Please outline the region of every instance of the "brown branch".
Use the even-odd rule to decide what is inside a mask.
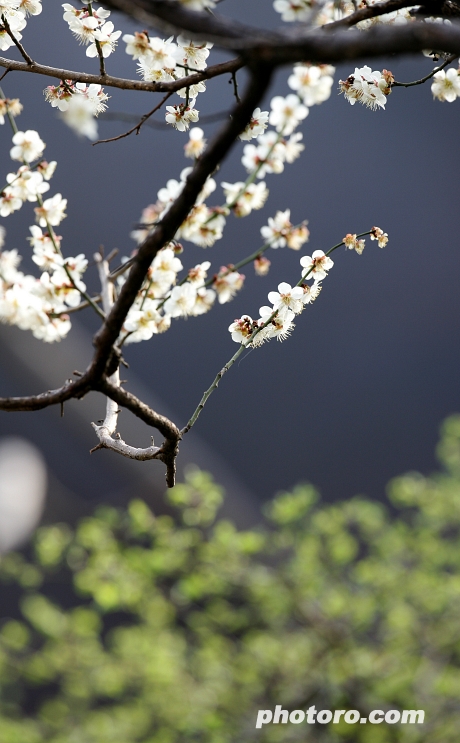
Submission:
[[[220,47],[240,52],[248,64],[266,63],[275,66],[308,60],[313,63],[333,63],[377,57],[390,54],[413,53],[429,48],[441,50],[451,54],[460,55],[460,29],[458,25],[433,24],[415,22],[402,26],[380,24],[365,32],[339,28],[332,33],[324,33],[325,27],[313,29],[301,24],[276,31],[261,30],[215,15],[188,10],[179,3],[169,0],[110,0],[108,5],[148,24],[169,33],[185,33],[211,41]],[[329,29],[334,30],[331,23]]]
[[[414,7],[414,0],[386,0],[386,2],[377,3],[373,5],[366,6],[339,20],[327,24],[322,27],[326,30],[333,30],[337,28],[347,27],[351,27],[364,20],[370,19],[408,7]]]
[[[173,487],[175,482],[175,476],[176,466],[175,464],[181,438],[181,434],[178,428],[167,418],[157,413],[131,393],[120,387],[116,386],[104,378],[98,386],[98,389],[113,400],[119,405],[129,410],[148,425],[157,429],[164,437],[164,442],[157,452],[155,452],[155,458],[161,460],[166,466],[166,481],[168,487]]]
[[[50,67],[33,62],[25,63],[0,57],[0,67],[5,67],[10,71],[20,71],[38,74],[60,80],[70,80],[90,84],[97,84],[125,90],[134,90],[150,92],[174,92],[186,86],[190,86],[211,78],[236,71],[244,65],[243,59],[237,58],[227,62],[208,67],[207,69],[170,82],[150,82],[120,78],[108,75],[98,75],[78,72],[61,68]]]
[[[207,179],[228,153],[238,136],[250,120],[253,111],[260,102],[269,84],[272,70],[270,66],[252,69],[250,83],[241,102],[235,107],[231,119],[218,134],[192,170],[181,193],[157,227],[140,246],[126,281],[123,286],[119,296],[94,339],[95,353],[92,362],[84,374],[75,381],[67,381],[61,388],[33,396],[13,398],[0,398],[0,409],[8,411],[26,411],[37,410],[75,398],[80,398],[92,390],[101,392],[119,405],[125,407],[146,423],[160,431],[165,440],[155,456],[166,464],[167,472],[166,476],[168,487],[174,486],[175,464],[181,433],[174,423],[154,411],[130,393],[110,381],[107,377],[114,373],[120,361],[120,351],[114,348],[125,319],[144,281],[152,261],[157,252],[172,239],[192,208]]]
[[[160,102],[148,113],[143,115],[136,125],[126,132],[111,138],[99,140],[93,143],[93,146],[102,143],[106,143],[116,141],[126,137],[133,133],[135,130],[138,135],[142,126],[154,113],[160,109],[167,100],[171,97],[172,93],[170,92],[165,95]]]
[[[181,193],[152,233],[145,240],[140,246],[127,279],[122,288],[119,296],[104,324],[96,335],[94,341],[97,351],[93,363],[95,367],[106,366],[110,352],[118,337],[125,318],[141,287],[151,263],[156,254],[165,244],[173,239],[178,228],[186,218],[193,206],[206,180],[228,153],[236,139],[250,119],[254,109],[262,98],[269,84],[271,76],[271,68],[267,66],[253,70],[250,84],[240,104],[235,107],[231,119],[219,133],[196,164],[189,176]]]

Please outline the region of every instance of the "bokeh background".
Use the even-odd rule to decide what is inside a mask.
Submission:
[[[433,453],[441,419],[460,408],[458,379],[460,319],[458,229],[458,104],[434,102],[428,85],[394,90],[383,112],[348,105],[335,86],[329,102],[313,107],[302,126],[306,151],[282,175],[265,178],[271,193],[265,209],[242,220],[230,219],[223,239],[208,251],[188,244],[183,257],[185,267],[209,259],[214,270],[255,250],[261,243],[259,228],[279,209],[290,208],[293,223],[308,219],[312,237],[300,254],[332,246],[348,232],[361,232],[377,224],[391,236],[385,251],[369,241],[362,257],[339,250],[319,300],[298,319],[296,331],[284,344],[271,343],[241,359],[222,382],[184,445],[180,467],[193,460],[212,471],[230,492],[227,507],[238,520],[253,521],[261,501],[300,481],[312,481],[329,501],[360,493],[381,500],[387,480],[412,468],[428,474],[435,466]],[[68,216],[59,229],[66,255],[117,247],[126,256],[135,247],[129,235],[144,206],[155,201],[158,189],[190,163],[183,156],[186,134],[144,127],[140,134],[114,143],[94,146],[73,134],[44,99],[43,90],[51,79],[11,72],[2,83],[6,96],[19,96],[25,108],[18,122],[21,129],[36,128],[47,143],[46,156],[59,162],[51,187],[68,199]],[[231,304],[219,306],[203,317],[175,321],[168,333],[126,349],[130,386],[183,426],[214,376],[235,350],[226,327],[241,313],[254,315],[280,281],[296,280],[299,254],[287,249],[271,252],[272,268],[267,278],[254,277],[252,266],[247,267],[245,288]],[[164,475],[161,463],[131,463],[108,452],[87,453],[95,443],[90,421],[101,417],[104,401],[94,396],[67,404],[63,420],[56,408],[32,414],[0,414],[0,435],[19,434],[38,445],[47,462],[50,478],[47,520],[73,518],[102,500],[121,504],[137,494],[159,502]],[[45,346],[17,329],[1,326],[0,394],[24,394],[58,386],[74,368],[83,368],[90,357],[95,320],[87,311],[67,340],[56,346]],[[47,0],[42,16],[31,20],[23,38],[26,48],[41,63],[88,71],[97,69],[68,31],[59,2]],[[225,0],[218,11],[254,24],[275,25],[280,21],[269,0]],[[430,71],[433,62],[421,56],[371,61],[373,68],[390,68],[398,80],[415,80]],[[210,81],[197,103],[203,115],[230,109],[233,89],[224,78]],[[28,227],[33,221],[31,208],[27,206],[6,220],[7,248],[16,247],[26,256]],[[110,90],[110,112],[144,113],[152,107],[152,95]],[[239,143],[216,177],[218,182],[244,180]],[[108,59],[108,70],[115,75],[135,77],[135,65],[121,47]],[[150,433],[123,413],[120,427],[123,437],[146,446]],[[9,127],[1,129],[0,167],[4,175],[11,170]],[[287,94],[288,69],[279,70],[263,109],[273,94]],[[113,136],[128,128],[125,122],[100,120],[100,136]],[[139,29],[126,18],[113,14],[114,25],[127,33]],[[87,284],[96,290],[95,271],[88,269]],[[337,68],[336,80],[354,71],[347,66]],[[221,124],[203,124],[207,139]],[[211,64],[228,57],[213,50]],[[221,202],[219,188],[209,204]]]

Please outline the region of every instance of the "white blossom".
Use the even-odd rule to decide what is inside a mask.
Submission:
[[[67,216],[64,214],[67,204],[67,199],[63,199],[61,194],[57,193],[55,196],[44,201],[43,207],[36,207],[34,211],[36,213],[38,224],[42,227],[46,227],[49,225],[54,226],[58,226],[62,220]]]
[[[301,97],[305,105],[309,107],[326,101],[330,96],[333,83],[333,77],[329,74],[324,74],[321,66],[307,65],[298,65],[294,67],[293,73],[288,79],[288,85],[293,90]],[[328,70],[331,68],[327,66]]]
[[[300,122],[307,117],[309,112],[307,107],[300,102],[298,96],[291,94],[285,97],[275,96],[271,101],[271,111],[269,119],[269,123],[275,127],[277,131],[287,135],[293,132]]]
[[[232,267],[221,267],[220,272],[213,278],[213,287],[217,293],[218,297],[218,303],[223,304],[229,302],[242,287],[245,277],[244,275],[236,271],[232,270]]]
[[[77,134],[85,136],[91,140],[97,139],[97,124],[94,117],[94,106],[92,102],[82,95],[74,95],[69,99],[67,107],[61,114],[62,118],[67,125],[74,130]]]
[[[268,294],[268,299],[273,306],[273,310],[282,310],[287,308],[295,314],[299,314],[303,309],[303,300],[304,292],[302,287],[298,286],[292,288],[291,285],[285,282],[281,282],[278,286],[278,292],[273,291]]]
[[[86,55],[92,58],[97,57],[99,53],[95,42],[98,41],[103,57],[106,58],[114,51],[122,32],[120,31],[114,31],[114,24],[110,21],[94,31],[94,37],[95,41],[88,47],[86,51]]]
[[[340,88],[347,100],[353,105],[358,101],[364,105],[374,110],[379,107],[385,108],[387,97],[391,90],[391,84],[394,79],[391,72],[385,71],[372,71],[370,67],[366,66],[362,68],[356,68],[353,74],[348,77],[345,81],[339,81]]]
[[[42,194],[48,191],[50,187],[48,183],[44,181],[43,177],[40,172],[31,171],[28,166],[22,166],[17,173],[11,173],[7,174],[6,179],[13,194],[23,201],[28,201],[33,202],[37,201],[37,195]]]
[[[206,144],[206,139],[204,139],[204,134],[203,130],[199,127],[191,127],[189,135],[189,140],[184,147],[185,156],[192,159],[198,158],[203,152],[205,148]]]
[[[138,65],[138,73],[142,75],[143,79],[150,82],[170,82],[174,80],[174,77],[168,72],[162,68],[158,68],[155,64],[151,64],[150,57],[145,56],[140,59]]]
[[[126,53],[132,56],[134,60],[139,59],[144,56],[147,56],[151,52],[150,41],[149,37],[146,32],[135,32],[134,35],[128,34],[123,35],[122,39],[126,44]]]
[[[230,325],[228,329],[231,334],[232,340],[238,343],[246,343],[257,327],[257,323],[253,321],[251,317],[247,315],[243,315],[241,318],[237,319]]]
[[[180,131],[187,131],[191,123],[197,122],[199,119],[199,112],[194,108],[195,104],[195,99],[192,99],[189,103],[189,105],[181,104],[174,106],[166,106],[166,111],[165,120],[175,128]]]
[[[192,313],[196,300],[196,288],[187,282],[180,286],[177,286],[173,288],[170,295],[166,301],[164,307],[166,313],[173,317],[186,316]]]
[[[303,256],[300,260],[300,264],[304,269],[301,275],[305,277],[309,276],[316,281],[320,281],[326,278],[328,272],[334,265],[333,261],[320,250],[317,250],[313,252],[312,256]]]
[[[165,40],[158,37],[154,37],[149,39],[149,44],[147,49],[143,54],[139,56],[140,63],[145,62],[151,69],[158,70],[166,69],[170,71],[176,68],[176,60],[177,46],[172,42],[173,36]],[[125,41],[127,37],[123,37]]]
[[[294,312],[286,308],[278,310],[276,315],[270,320],[271,316],[274,312],[273,308],[266,306],[259,308],[260,317],[258,325],[262,325],[269,321],[267,326],[261,333],[265,332],[267,338],[276,338],[280,341],[285,340],[290,334],[295,326],[292,322],[295,316]]]
[[[243,182],[238,182],[233,184],[224,182],[221,183],[226,199],[226,204],[232,208],[237,217],[247,216],[252,210],[256,210],[262,208],[268,196],[269,192],[264,181],[257,183],[252,183],[247,185]]]
[[[37,15],[41,14],[42,10],[41,0],[20,0],[19,6],[19,10],[23,12],[27,15]]]
[[[5,116],[9,115],[15,117],[21,113],[23,107],[18,98],[12,99],[4,98],[6,99],[0,99],[0,125],[3,125],[5,122]]]
[[[377,240],[379,248],[383,248],[387,245],[388,241],[388,234],[383,232],[380,228],[374,226],[371,231],[370,236],[370,240]]]
[[[446,71],[442,70],[438,71],[433,77],[433,82],[431,86],[431,90],[434,97],[441,101],[453,102],[458,97],[460,97],[460,80],[459,69],[451,68]]]
[[[15,146],[10,151],[10,155],[12,159],[21,161],[30,162],[41,157],[46,146],[35,130],[27,130],[25,133],[20,131],[14,134],[12,141]]]
[[[198,264],[193,268],[189,269],[187,279],[190,283],[194,284],[196,288],[200,288],[204,286],[205,280],[207,277],[207,272],[211,265],[210,261],[206,261]]]
[[[287,22],[296,21],[302,21],[307,19],[311,11],[312,5],[312,0],[274,0],[273,6],[276,11],[281,14],[282,20]]]
[[[177,42],[176,57],[177,61],[192,70],[204,70],[207,66],[206,62],[213,44],[208,42],[193,40],[181,35],[177,36]]]
[[[19,210],[22,206],[22,201],[14,192],[12,188],[8,187],[1,192],[0,197],[0,216],[4,217],[8,216],[15,211]]]
[[[266,129],[268,125],[269,113],[268,111],[262,112],[260,108],[256,108],[254,111],[250,121],[239,136],[240,140],[247,141],[260,136]]]
[[[195,303],[190,314],[196,316],[203,314],[209,311],[212,307],[215,301],[216,297],[216,292],[211,289],[207,289],[204,287],[197,289]]]

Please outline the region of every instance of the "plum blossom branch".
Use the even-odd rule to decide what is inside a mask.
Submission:
[[[170,92],[165,95],[157,105],[148,113],[143,115],[136,125],[127,131],[121,134],[111,138],[99,140],[93,143],[93,146],[102,143],[106,143],[116,141],[126,137],[130,135],[134,132],[138,135],[143,124],[157,111],[162,107],[171,96],[173,92]]]
[[[100,391],[120,406],[125,407],[148,424],[158,429],[166,439],[154,456],[164,462],[167,470],[167,483],[170,488],[174,485],[175,461],[181,436],[179,429],[170,421],[149,408],[146,404],[113,382],[110,378],[117,369],[120,362],[120,353],[115,346],[127,315],[146,277],[153,258],[162,247],[173,239],[175,234],[193,207],[207,179],[226,156],[237,138],[250,121],[253,112],[268,88],[271,77],[271,66],[256,67],[251,70],[250,82],[241,101],[234,109],[231,117],[198,161],[189,175],[181,192],[157,226],[141,244],[122,289],[94,339],[95,351],[91,364],[77,380],[67,380],[61,388],[36,395],[12,398],[0,398],[0,409],[8,411],[35,410],[62,403],[72,398],[81,398],[91,390]]]
[[[323,63],[330,64],[397,53],[408,53],[430,49],[437,49],[460,56],[460,27],[456,24],[449,25],[418,22],[397,26],[371,28],[365,32],[347,28],[334,28],[332,23],[314,30],[304,25],[276,31],[261,30],[226,18],[186,9],[182,4],[168,0],[110,0],[109,5],[146,24],[150,24],[166,33],[186,32],[199,38],[205,38],[221,47],[241,53],[247,63],[269,64],[275,66],[307,60],[311,63]],[[413,3],[405,2],[403,7],[410,7]],[[324,33],[326,27],[335,33]],[[384,12],[390,12],[387,5]]]
[[[33,73],[61,80],[69,80],[89,84],[97,84],[125,90],[133,90],[149,92],[175,92],[187,85],[191,86],[208,79],[238,70],[245,64],[240,57],[227,62],[211,66],[202,71],[194,73],[184,78],[168,82],[151,82],[121,78],[105,74],[105,76],[74,71],[62,68],[57,68],[39,64],[33,61],[26,63],[0,57],[0,67],[4,67],[9,71],[17,71]]]
[[[253,330],[246,343],[242,342],[238,350],[217,374],[209,388],[204,393],[197,407],[185,427],[180,431],[183,436],[190,430],[197,420],[210,396],[217,388],[221,379],[229,370],[237,360],[245,349],[253,347],[255,338],[269,326],[279,313],[279,309],[275,309],[268,316],[266,320]],[[377,227],[373,229],[357,235],[351,235],[346,238],[328,250],[323,256],[327,258],[336,250],[342,246],[346,245],[347,238],[352,238],[350,241],[358,252],[364,247],[364,242],[359,248],[359,240],[368,235],[373,235],[383,234]],[[302,272],[302,276],[295,286],[300,287],[303,283],[315,270],[314,262],[308,270]]]

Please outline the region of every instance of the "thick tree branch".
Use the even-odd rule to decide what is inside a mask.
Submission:
[[[109,6],[168,33],[186,32],[193,36],[212,41],[221,47],[240,52],[249,64],[265,63],[277,66],[303,61],[318,63],[335,63],[400,53],[412,53],[428,49],[442,50],[451,54],[460,54],[460,25],[454,23],[450,25],[415,22],[402,26],[386,26],[382,24],[365,31],[338,28],[335,32],[332,24],[313,29],[298,24],[275,31],[261,30],[215,15],[187,10],[181,3],[169,0],[110,0]],[[411,7],[409,3],[401,7]],[[335,33],[325,33],[326,29]]]
[[[94,340],[97,351],[93,363],[93,368],[105,368],[112,348],[117,340],[125,318],[141,287],[151,263],[156,254],[165,244],[173,239],[176,232],[192,208],[206,180],[227,155],[238,135],[243,130],[268,87],[271,75],[271,67],[265,67],[253,69],[250,83],[242,101],[235,108],[231,119],[219,133],[199,160],[190,174],[181,193],[156,228],[141,245],[127,279],[122,288],[119,296],[104,324],[96,335]]]
[[[173,81],[156,83],[115,77],[105,74],[104,76],[79,72],[61,68],[50,67],[33,62],[30,64],[0,57],[0,67],[4,67],[9,71],[20,71],[38,74],[60,80],[70,80],[77,82],[102,85],[125,90],[135,90],[149,92],[174,92],[186,86],[190,86],[205,80],[228,73],[233,73],[242,67],[244,63],[240,58],[208,67],[207,69]]]
[[[151,409],[108,377],[116,371],[119,361],[119,354],[114,348],[127,314],[141,287],[151,263],[157,252],[174,237],[175,233],[193,207],[204,183],[229,152],[237,137],[248,123],[254,110],[260,102],[269,84],[272,68],[268,66],[253,69],[249,86],[241,102],[235,107],[231,119],[217,135],[190,174],[181,193],[154,231],[141,245],[119,296],[94,339],[95,353],[91,365],[77,381],[69,381],[60,389],[33,396],[17,398],[0,398],[0,409],[11,411],[16,410],[36,410],[77,397],[81,397],[92,390],[101,392],[118,405],[127,408],[143,421],[159,430],[165,439],[161,447],[154,455],[165,463],[167,470],[167,483],[170,488],[174,485],[176,459],[181,433],[173,423]],[[101,430],[101,445],[108,445],[104,437],[111,432]],[[103,296],[108,289],[103,282]]]

